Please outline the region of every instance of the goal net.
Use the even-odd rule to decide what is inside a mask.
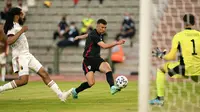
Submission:
[[[151,30],[152,30],[151,34],[152,42],[150,47],[152,48],[151,50],[156,48],[165,49],[166,49],[168,53],[171,48],[171,42],[174,35],[184,29],[184,25],[182,19],[184,15],[189,13],[194,15],[195,17],[196,22],[194,28],[194,29],[198,30],[200,29],[199,25],[200,9],[200,0],[151,0],[152,4],[152,10],[151,8],[152,14],[152,23]],[[148,112],[199,112],[200,110],[200,84],[195,82],[190,78],[185,79],[174,78],[170,78],[168,74],[166,74],[165,86],[164,101],[165,101],[163,106],[156,106],[148,105]],[[150,100],[156,98],[157,94],[156,93],[157,90],[156,85],[156,72],[157,68],[158,68],[166,62],[160,59],[153,57],[152,56],[151,62],[150,73],[150,77],[146,77],[150,79],[150,83],[148,87],[149,93],[148,99]],[[139,97],[142,92],[141,90],[141,86],[139,86]],[[142,112],[140,108],[143,106],[139,104],[139,108],[140,112]],[[142,102],[140,97],[139,98],[140,102]],[[141,80],[138,81],[142,81],[142,78]]]
[[[196,16],[196,23],[195,28],[198,29],[199,27],[199,13],[200,9],[199,2],[198,0],[159,0],[153,2],[157,8],[155,10],[154,9],[156,18],[160,18],[154,20],[155,30],[153,31],[152,40],[152,48],[154,48],[158,47],[162,49],[167,49],[167,51],[169,51],[171,47],[171,42],[174,35],[178,32],[184,29],[183,21],[182,19],[184,15],[185,14],[190,13]],[[177,112],[198,112],[200,108],[200,97],[199,84],[191,81],[190,79],[170,79],[170,78],[166,73],[165,93],[165,102],[163,107],[156,107],[150,106],[150,111],[154,111]],[[152,94],[151,94],[150,98],[152,99],[152,98],[156,97],[156,88],[155,84],[156,70],[159,66],[164,64],[165,62],[160,60],[156,58],[152,58],[152,78],[150,90]]]

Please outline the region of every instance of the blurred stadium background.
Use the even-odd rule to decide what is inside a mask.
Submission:
[[[115,74],[120,74],[127,75],[128,79],[132,80],[130,76],[129,76],[131,72],[138,73],[138,63],[139,55],[138,57],[139,47],[138,42],[139,36],[138,32],[139,28],[139,18],[140,0],[105,0],[102,7],[99,7],[98,1],[92,1],[89,7],[86,6],[87,0],[80,0],[76,8],[73,7],[73,0],[51,0],[52,4],[51,8],[44,7],[43,0],[35,0],[36,4],[35,6],[29,8],[26,24],[30,27],[27,33],[28,41],[29,41],[30,51],[44,66],[52,69],[52,74],[55,74],[55,67],[58,62],[55,62],[55,53],[53,48],[47,55],[46,51],[47,47],[52,43],[52,36],[60,19],[63,14],[67,14],[67,20],[70,21],[72,20],[79,24],[84,16],[89,13],[90,13],[95,20],[99,18],[105,18],[108,22],[108,26],[107,30],[108,34],[107,42],[113,41],[115,36],[119,30],[123,16],[124,12],[129,12],[131,16],[135,22],[137,31],[134,40],[134,44],[132,48],[129,45],[129,40],[124,46],[124,50],[126,57],[125,63],[117,64],[116,66],[116,70]],[[184,27],[182,22],[182,18],[185,13],[191,13],[195,15],[196,19],[196,27],[199,31],[200,1],[198,0],[152,0],[153,4],[152,9],[153,24],[152,47],[154,48],[156,47],[165,48],[169,51],[171,44],[171,40],[175,33],[179,31]],[[150,107],[148,111],[157,112],[184,112],[189,111],[194,112],[198,112],[200,108],[199,86],[198,85],[187,80],[185,81],[176,81],[171,83],[167,83],[167,88],[166,94],[168,101],[164,107]],[[83,48],[79,47],[67,47],[60,56],[59,69],[59,74],[66,75],[83,75],[81,65]],[[118,98],[123,102],[128,102],[128,106],[134,106],[129,109],[128,107],[120,109],[114,111],[123,112],[137,111],[137,91],[137,80],[135,83],[131,82],[132,85],[128,86],[127,91],[123,94],[128,96],[131,100],[127,99],[125,101],[123,96],[119,98],[119,96],[114,98],[115,103],[120,103],[120,101],[116,98]],[[163,62],[156,59],[152,58],[152,73],[151,78],[155,80],[156,68]],[[150,89],[151,93],[151,98],[155,97],[156,90],[155,86],[155,82],[152,80]],[[102,56],[106,58],[109,54],[109,50],[102,50]],[[10,93],[1,100],[10,102],[6,99],[13,95]],[[4,0],[0,0],[0,9],[3,9],[4,5]],[[18,1],[12,0],[14,7]],[[57,77],[58,80],[63,78],[70,79],[64,76],[60,78]],[[69,86],[70,85],[74,86],[74,83],[69,82]],[[18,99],[24,96],[16,96]],[[60,83],[63,88],[65,84]],[[78,78],[74,80],[83,80]],[[24,88],[25,91],[29,88]],[[104,100],[100,103],[105,103]],[[34,87],[34,84],[30,85]],[[86,92],[84,95],[88,95]],[[47,99],[46,97],[43,99]]]
[[[36,5],[32,7],[29,7],[29,10],[27,14],[27,20],[25,24],[29,26],[29,30],[26,34],[28,38],[31,53],[46,67],[48,67],[55,71],[56,67],[54,67],[55,62],[54,59],[54,49],[52,49],[47,54],[46,50],[49,45],[52,44],[52,40],[53,32],[57,29],[57,25],[60,19],[63,14],[67,14],[67,21],[75,21],[79,27],[82,19],[88,14],[91,14],[92,18],[96,20],[100,18],[105,18],[108,22],[108,26],[107,30],[108,34],[108,38],[106,38],[106,42],[112,42],[119,31],[121,23],[123,19],[123,15],[125,12],[129,12],[136,23],[136,28],[138,28],[139,6],[139,1],[125,0],[124,1],[118,0],[105,0],[102,6],[103,7],[99,7],[99,1],[92,1],[88,8],[87,5],[87,0],[80,0],[76,8],[73,7],[73,0],[51,0],[52,4],[50,8],[44,7],[44,0],[35,0]],[[82,64],[81,66],[83,48],[67,47],[60,56],[59,69],[59,74],[69,74],[73,73],[78,74],[76,73],[82,74]],[[138,34],[136,34],[134,41],[135,41],[133,49],[129,47],[129,40],[124,47],[124,51],[126,56],[126,59],[124,63],[118,64],[116,66],[116,74],[123,74],[128,75],[132,72],[137,72],[138,66],[138,46],[137,42]],[[109,52],[108,50],[102,50],[102,55],[105,59],[108,56]],[[4,0],[1,0],[0,10],[4,8]],[[14,7],[17,3],[17,0],[12,0]]]
[[[40,77],[32,73],[29,80],[37,82],[32,82],[25,87],[19,88],[13,91],[9,91],[1,94],[0,101],[1,99],[0,107],[2,112],[16,112],[20,111],[29,112],[77,112],[109,112],[113,111],[118,112],[133,111],[137,111],[137,93],[135,97],[131,94],[136,92],[137,84],[133,81],[137,78],[130,75],[133,71],[137,76],[138,62],[138,40],[139,8],[139,1],[125,0],[105,0],[100,8],[98,0],[92,0],[88,8],[87,6],[88,0],[80,0],[75,9],[74,7],[73,0],[50,0],[52,4],[49,8],[44,6],[44,0],[35,0],[35,6],[29,7],[25,24],[30,28],[26,33],[29,44],[30,51],[46,68],[50,68],[49,73],[50,71],[51,76],[58,84],[63,91],[79,85],[81,81],[85,80],[82,70],[82,59],[83,47],[67,47],[60,56],[60,60],[58,63],[57,50],[53,48],[47,53],[47,49],[52,43],[53,34],[63,14],[67,14],[67,22],[74,20],[79,27],[81,24],[81,20],[89,13],[96,20],[100,18],[105,18],[108,22],[107,30],[108,36],[105,42],[112,42],[117,34],[120,30],[120,26],[125,12],[129,12],[136,24],[137,31],[134,39],[134,44],[131,49],[129,39],[124,46],[124,50],[126,58],[125,62],[116,65],[115,77],[118,75],[125,75],[129,80],[129,85],[121,95],[111,96],[109,93],[109,89],[105,79],[105,75],[97,73],[96,78],[97,82],[94,87],[80,95],[81,100],[74,100],[71,98],[64,104],[59,102],[54,93],[51,92],[41,81]],[[102,57],[107,58],[109,55],[109,50],[102,50]],[[0,0],[0,10],[4,8],[5,4],[5,0]],[[17,6],[17,0],[12,0],[12,6]],[[9,79],[13,75],[7,75]],[[9,57],[8,64],[11,60],[11,57]],[[0,82],[1,85],[5,82]],[[22,1],[26,3],[26,0]],[[8,104],[10,108],[7,108]],[[130,98],[134,97],[134,99]]]

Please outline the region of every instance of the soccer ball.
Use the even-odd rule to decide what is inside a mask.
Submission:
[[[48,0],[46,0],[45,2],[44,0],[44,4],[43,2],[44,6],[46,6],[48,8],[50,8],[52,4],[52,2]]]
[[[124,76],[118,76],[116,79],[116,84],[120,89],[121,87],[121,89],[126,87],[128,84],[128,79]]]

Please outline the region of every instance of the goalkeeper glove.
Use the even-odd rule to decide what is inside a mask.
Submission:
[[[154,49],[152,52],[152,56],[157,57],[162,59],[165,54],[166,54],[166,49],[162,51],[158,48]]]

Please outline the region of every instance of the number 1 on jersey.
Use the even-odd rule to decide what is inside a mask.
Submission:
[[[195,48],[195,42],[193,38],[191,41],[193,45],[193,51],[192,55],[197,55]]]

